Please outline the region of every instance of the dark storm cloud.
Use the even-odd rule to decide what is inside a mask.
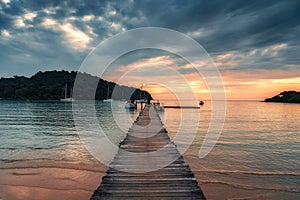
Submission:
[[[236,49],[243,47],[259,47],[268,45],[274,43],[287,41],[297,37],[297,33],[291,33],[295,27],[299,25],[300,19],[300,1],[251,1],[247,2],[243,1],[200,1],[176,2],[172,1],[167,4],[160,3],[160,1],[142,1],[137,5],[136,10],[142,10],[144,14],[150,22],[152,24],[181,31],[186,33],[195,31],[199,29],[204,29],[209,34],[202,37],[195,37],[195,39],[206,47],[210,51],[224,51]]]
[[[232,0],[228,1],[219,0],[209,1],[166,1],[152,0],[136,1],[132,0],[126,1],[116,1],[68,0],[64,1],[56,0],[22,0],[12,1],[6,4],[0,0],[0,31],[1,43],[0,48],[1,54],[0,75],[13,73],[8,71],[7,64],[16,69],[21,68],[25,75],[29,75],[35,72],[36,68],[31,66],[63,65],[76,70],[80,65],[80,63],[93,47],[106,38],[122,31],[140,27],[151,26],[170,28],[187,34],[199,42],[210,53],[215,56],[225,54],[229,52],[246,56],[251,50],[268,48],[275,45],[286,44],[285,48],[277,52],[276,56],[262,54],[263,49],[251,57],[253,61],[247,60],[236,67],[226,67],[230,70],[244,70],[256,68],[292,70],[285,65],[297,67],[299,63],[300,23],[300,1],[289,0],[285,1],[261,1],[257,0],[249,1]],[[76,34],[81,37],[85,37],[88,41],[86,49],[72,48],[72,44],[76,39]],[[34,13],[35,15],[32,20],[23,18],[26,13]],[[46,19],[54,21],[52,26],[45,25]],[[84,20],[84,16],[90,16],[89,20]]]
[[[13,25],[12,24],[13,21],[11,17],[4,14],[0,12],[0,30],[7,28],[9,28]]]
[[[237,11],[232,13],[226,20],[221,20],[222,24],[219,24],[209,39],[208,48],[218,51],[219,46],[217,45],[220,41],[221,50],[229,50],[242,48],[262,47],[278,43],[287,42],[297,38],[298,33],[294,32],[294,28],[299,25],[300,18],[299,9],[300,9],[299,4],[289,3],[283,1],[276,4],[271,4],[267,7],[262,9],[246,10],[240,9],[240,15],[233,15],[238,13]]]

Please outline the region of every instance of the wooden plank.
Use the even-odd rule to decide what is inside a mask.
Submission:
[[[101,184],[95,191],[90,200],[111,199],[205,199],[203,192],[199,186],[195,177],[189,166],[185,163],[184,159],[177,149],[175,144],[171,141],[155,109],[150,105],[146,105],[130,129],[125,139],[120,143],[118,152],[102,180]],[[158,168],[153,171],[143,171],[143,169],[147,169],[150,165]],[[138,154],[144,156],[135,156]],[[125,170],[116,170],[118,169],[127,169]]]

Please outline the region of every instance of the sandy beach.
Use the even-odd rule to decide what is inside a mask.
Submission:
[[[262,200],[260,199],[269,200],[280,200],[299,199],[299,192],[288,192],[287,190],[277,189],[271,189],[267,187],[267,184],[265,188],[260,187],[260,182],[258,182],[256,187],[252,185],[247,185],[242,182],[247,182],[245,177],[241,176],[240,179],[241,184],[230,184],[216,180],[206,180],[210,176],[208,172],[203,172],[202,169],[201,162],[192,158],[193,157],[185,156],[184,155],[187,165],[188,163],[195,174],[197,180],[205,196],[209,200]],[[227,174],[228,177],[233,175]],[[226,176],[226,173],[223,174]]]
[[[47,200],[57,199],[58,200],[71,199],[78,200],[89,199],[100,183],[102,178],[105,174],[107,167],[96,161],[84,162],[56,161],[32,160],[34,161],[0,162],[0,200],[21,200],[25,199],[38,200],[42,199]],[[186,158],[186,162],[190,165],[194,172],[200,186],[208,200],[220,200],[224,199],[233,200],[239,200],[244,199],[248,200],[257,199],[296,199],[298,194],[299,193],[289,193],[282,191],[266,190],[251,188],[244,189],[220,183],[202,182],[203,175],[201,171],[197,170],[197,163],[190,158]]]
[[[64,161],[42,161],[36,160],[34,161],[19,161],[7,163],[0,162],[0,199],[7,200],[14,200],[29,199],[36,200],[43,199],[47,200],[56,199],[60,200],[65,199],[89,199],[92,194],[99,184],[103,175],[104,175],[107,168],[98,162],[89,162],[79,163]]]

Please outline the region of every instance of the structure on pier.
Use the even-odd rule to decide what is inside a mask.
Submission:
[[[152,105],[147,104],[141,112],[129,131],[125,139],[120,143],[120,147],[118,153],[110,164],[109,168],[100,185],[95,191],[90,200],[107,199],[205,199],[203,192],[199,186],[195,177],[189,166],[185,163],[184,159],[177,149],[175,144],[172,143],[156,111]]]

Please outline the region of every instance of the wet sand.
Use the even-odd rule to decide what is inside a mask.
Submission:
[[[25,199],[38,200],[42,199],[47,200],[58,199],[56,200],[71,199],[80,200],[85,199],[89,199],[99,184],[102,177],[105,173],[107,169],[106,167],[98,162],[82,163],[69,162],[53,161],[54,162],[46,161],[16,161],[18,162],[4,163],[0,163],[0,200],[21,200]]]
[[[197,180],[205,196],[209,200],[262,200],[260,199],[269,200],[282,200],[299,199],[299,192],[289,192],[281,190],[271,189],[264,189],[257,187],[246,187],[243,185],[236,185],[217,182],[211,181],[207,181],[207,176],[205,179],[204,176],[203,171],[201,171],[201,167],[199,164],[199,160],[196,160],[190,157],[185,156],[186,163],[190,165],[191,168],[195,174]],[[241,175],[241,182],[246,182],[243,177]]]
[[[94,191],[99,185],[103,176],[104,176],[108,168],[97,161],[81,162],[57,161],[44,161],[37,160],[33,161],[18,161],[6,163],[4,162],[0,162],[0,200],[24,200],[28,199],[35,200],[50,200],[55,199],[60,200],[69,199],[80,200],[89,199],[92,195]],[[282,191],[271,190],[249,189],[238,188],[233,186],[219,183],[207,183],[201,181],[201,172],[197,170],[196,163],[187,158],[186,161],[191,167],[195,174],[199,184],[205,195],[208,200],[237,200],[272,199],[296,199],[299,197],[299,193],[289,193]]]
[[[269,191],[257,189],[253,189],[249,190],[245,189],[237,188],[223,184],[213,183],[201,184],[201,182],[199,181],[202,189],[208,200],[262,200],[260,199],[269,200],[282,200],[299,199],[299,194],[297,193],[290,193],[282,191],[270,190]]]

